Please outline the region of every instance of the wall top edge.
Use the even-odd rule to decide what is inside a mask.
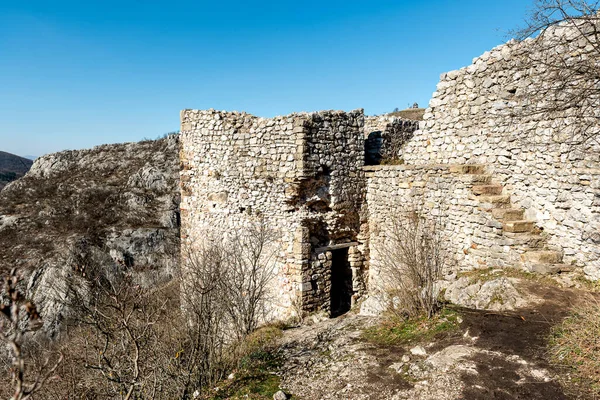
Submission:
[[[333,116],[343,116],[347,115],[353,117],[364,117],[364,109],[360,108],[349,111],[337,110],[325,110],[309,112],[296,112],[285,115],[279,115],[272,117],[261,117],[245,112],[220,110],[210,109],[206,110],[192,109],[183,109],[180,113],[181,121],[185,118],[192,118],[202,116],[212,116],[218,119],[220,117],[225,119],[238,118],[244,118],[260,120],[277,120],[293,118],[315,118]]]

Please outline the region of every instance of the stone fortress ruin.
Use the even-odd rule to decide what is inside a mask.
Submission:
[[[183,245],[206,240],[207,232],[218,229],[224,232],[242,229],[262,213],[277,232],[273,312],[282,317],[299,309],[308,312],[322,310],[334,316],[347,311],[356,300],[374,291],[381,278],[381,251],[391,219],[417,197],[424,213],[436,216],[455,265],[461,269],[514,267],[544,274],[581,269],[589,279],[600,280],[600,150],[595,143],[576,149],[555,138],[570,124],[568,113],[549,119],[547,115],[514,113],[527,105],[528,93],[546,84],[546,70],[539,65],[523,65],[518,58],[531,50],[531,41],[512,42],[487,52],[465,68],[443,74],[421,124],[394,117],[365,117],[363,111],[300,113],[274,118],[261,118],[238,112],[184,110],[181,114],[181,216]],[[587,44],[575,40],[568,51],[575,57],[585,53]],[[382,166],[381,157],[387,150],[404,162]]]

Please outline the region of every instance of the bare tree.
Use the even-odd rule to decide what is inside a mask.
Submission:
[[[269,286],[274,276],[274,247],[275,235],[266,222],[264,216],[259,216],[257,221],[252,222],[248,227],[240,232],[234,233],[225,250],[228,265],[225,283],[226,296],[229,300],[227,304],[227,309],[237,335],[240,340],[255,330],[259,322],[265,318],[267,310],[266,306],[269,299]]]
[[[513,109],[512,116],[519,121],[522,128],[543,138],[543,144],[566,144],[571,149],[575,147],[587,149],[600,143],[600,62],[600,0],[537,0],[525,26],[512,32],[513,36],[523,41],[516,48],[517,67],[521,71],[510,78],[515,84],[507,90],[515,92],[520,104]]]
[[[443,246],[440,222],[434,218],[427,219],[417,208],[397,214],[391,219],[386,235],[386,240],[381,250],[381,268],[385,277],[384,292],[388,299],[389,310],[398,315],[405,317],[412,317],[425,315],[429,318],[436,312],[439,306],[437,284],[448,261],[448,255]]]
[[[39,369],[32,371],[32,365],[26,365],[26,355],[23,349],[25,336],[41,327],[41,319],[34,304],[26,299],[19,286],[21,277],[14,268],[5,280],[0,305],[0,313],[2,317],[0,324],[0,337],[10,346],[10,355],[12,376],[11,380],[13,393],[10,400],[22,400],[29,399],[35,394],[41,391],[44,386],[54,375],[63,358],[62,354],[57,354],[54,358],[47,356]]]
[[[162,339],[157,328],[167,310],[167,302],[159,292],[149,293],[134,283],[126,276],[120,282],[104,286],[95,292],[92,301],[88,304],[78,321],[83,327],[79,332],[84,337],[81,343],[83,360],[82,365],[86,368],[97,372],[104,380],[104,390],[114,398],[131,399],[137,394],[145,394],[154,399],[157,391],[161,373],[159,369],[160,360],[156,358],[156,352]]]
[[[27,341],[28,351],[23,351],[24,334],[42,325],[36,309],[18,290],[19,277],[14,272],[6,281],[0,309],[4,317],[0,332],[12,348],[11,363],[15,395],[10,400],[26,399],[36,392],[36,398],[53,399],[76,398],[147,399],[192,399],[195,392],[208,390],[239,364],[247,349],[243,342],[265,317],[270,283],[273,277],[275,236],[262,216],[229,238],[218,234],[213,240],[183,249],[181,272],[177,279],[160,288],[145,288],[136,283],[134,272],[124,266],[116,272],[112,260],[83,252],[69,260],[73,267],[69,292],[63,297],[76,312],[63,324],[65,328],[56,343]],[[45,349],[60,349],[53,358],[39,358],[47,354]]]
[[[274,247],[275,235],[264,218],[260,215],[257,220],[227,238],[220,234],[207,234],[204,241],[185,246],[182,252],[181,294],[182,308],[187,319],[185,337],[186,348],[179,360],[180,364],[176,371],[185,389],[182,398],[187,398],[190,394],[189,389],[196,387],[203,388],[211,387],[223,377],[225,373],[236,366],[244,350],[243,340],[254,331],[265,316],[267,303],[269,299],[269,286],[273,278],[274,268]]]
[[[183,393],[182,398],[187,398],[191,395],[190,391],[197,383],[198,387],[210,387],[220,380],[231,365],[227,355],[228,348],[232,341],[228,335],[227,294],[224,290],[228,265],[222,242],[207,242],[184,248],[182,252],[182,273],[180,286],[181,290],[182,307],[185,314],[186,322],[184,335],[187,347],[179,358],[179,364],[175,371],[183,380]]]
[[[226,305],[228,301],[223,291],[226,267],[222,246],[209,246],[185,252],[182,268],[185,272],[168,284],[159,288],[144,288],[135,283],[131,274],[125,273],[117,279],[107,279],[102,272],[106,267],[94,265],[102,260],[86,258],[87,265],[79,264],[75,270],[93,278],[89,292],[77,291],[70,294],[70,303],[78,303],[78,315],[68,326],[64,342],[57,344],[64,347],[66,365],[60,370],[62,379],[46,391],[44,398],[63,399],[67,394],[83,398],[158,399],[192,399],[194,392],[212,387],[234,364],[232,335],[227,333],[230,328]]]

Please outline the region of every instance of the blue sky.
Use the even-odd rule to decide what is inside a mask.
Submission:
[[[298,111],[364,108],[368,115],[384,113],[414,103],[427,104],[441,73],[468,65],[474,57],[507,40],[507,31],[521,24],[532,1],[526,0],[332,1],[248,1],[56,0],[0,0],[0,150],[22,155],[37,155],[67,149],[87,148],[98,144],[141,140],[145,137],[153,138],[179,128],[179,110],[186,108],[238,110],[268,117]]]

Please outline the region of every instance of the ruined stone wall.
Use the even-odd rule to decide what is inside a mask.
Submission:
[[[543,230],[548,245],[563,253],[562,263],[584,266],[586,274],[595,279],[600,279],[600,149],[597,145],[577,146],[564,145],[574,125],[571,117],[577,115],[578,109],[568,109],[555,114],[527,112],[542,104],[544,99],[535,98],[536,94],[546,90],[556,78],[542,62],[536,63],[530,60],[544,60],[547,54],[536,54],[533,40],[522,42],[510,42],[494,49],[475,59],[472,65],[442,75],[419,130],[403,152],[406,163],[416,165],[445,164],[482,164],[496,183],[502,186],[501,195],[509,195],[512,206],[525,209],[523,220],[534,221],[537,228]],[[556,49],[549,46],[548,53],[559,54],[568,63],[582,62],[588,50],[586,40],[578,40]],[[568,28],[563,27],[547,36],[564,35]]]
[[[355,240],[359,221],[358,213],[364,192],[363,157],[363,110],[348,113],[338,112],[303,113],[269,119],[256,117],[245,113],[189,110],[184,110],[181,115],[182,242],[184,246],[207,239],[207,232],[218,230],[217,235],[224,235],[233,230],[240,232],[260,215],[264,216],[270,228],[276,232],[277,241],[273,245],[276,264],[272,301],[273,317],[281,318],[299,308],[309,311],[320,309],[328,310],[328,276],[319,263],[311,262],[320,257],[315,251],[331,245]]]
[[[407,120],[392,116],[382,115],[382,116],[365,117],[365,163],[368,165],[377,165],[383,162],[397,161],[403,159],[403,147],[413,136],[414,132],[418,129],[419,121]]]
[[[516,264],[527,249],[523,241],[514,234],[504,232],[502,223],[494,218],[491,207],[481,202],[473,193],[473,188],[479,185],[482,174],[475,174],[461,167],[445,165],[424,165],[418,166],[403,165],[399,166],[375,166],[365,167],[367,174],[367,196],[369,231],[370,265],[369,276],[369,290],[376,290],[380,287],[382,270],[382,256],[394,222],[404,223],[404,213],[416,212],[427,218],[434,220],[444,240],[449,270],[461,269],[466,270],[483,267],[503,267]]]

